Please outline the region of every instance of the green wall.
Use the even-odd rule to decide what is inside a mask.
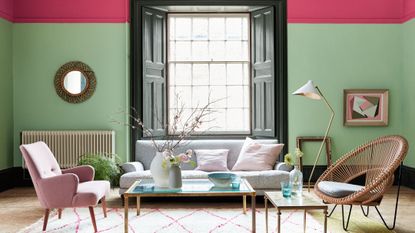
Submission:
[[[22,161],[18,146],[21,140],[19,135],[22,130],[33,130],[112,129],[116,131],[116,152],[125,160],[129,145],[127,128],[110,122],[112,117],[116,117],[121,121],[125,121],[125,116],[120,116],[115,114],[119,109],[128,109],[129,89],[128,65],[127,58],[129,52],[127,40],[128,36],[128,24],[14,24],[14,42],[13,46],[14,78],[14,166],[20,166]],[[54,76],[59,67],[65,63],[74,60],[79,60],[85,62],[94,70],[97,80],[96,90],[93,96],[85,102],[78,104],[71,104],[64,101],[56,94],[54,87]]]
[[[313,80],[315,84],[319,86],[325,96],[333,107],[336,114],[330,134],[332,138],[333,161],[362,143],[382,135],[393,134],[401,134],[402,123],[401,114],[401,79],[402,73],[401,64],[402,60],[401,47],[401,25],[392,24],[291,24],[288,27],[288,89],[290,94],[289,98],[289,137],[290,151],[294,149],[296,136],[316,136],[323,135],[328,123],[330,114],[323,101],[312,100],[299,96],[292,96],[291,93],[304,84],[309,80]],[[389,127],[343,127],[343,90],[352,88],[384,88],[390,90]],[[308,143],[304,155],[305,164],[313,164],[319,143]],[[320,164],[324,164],[325,159],[321,159]]]
[[[115,129],[117,134],[117,152],[124,160],[129,149],[128,128],[110,123],[111,118],[118,109],[127,109],[129,100],[128,55],[128,24],[13,24],[14,113],[14,166],[21,165],[21,156],[18,150],[20,131],[30,129]],[[289,77],[288,88],[290,93],[310,79],[321,88],[337,114],[330,135],[333,139],[333,161],[358,145],[381,135],[406,133],[411,142],[415,140],[415,133],[409,135],[411,114],[415,115],[415,108],[405,107],[402,103],[410,101],[407,85],[401,81],[405,75],[407,83],[415,84],[411,77],[415,72],[408,62],[414,60],[415,53],[406,51],[406,47],[414,49],[414,20],[403,25],[395,24],[288,24],[288,51]],[[343,88],[386,88],[390,90],[389,127],[343,127]],[[53,78],[56,71],[62,64],[72,60],[80,60],[90,65],[96,73],[98,83],[96,91],[92,98],[81,104],[70,104],[63,101],[56,95],[53,85]],[[329,118],[329,113],[323,102],[311,100],[289,94],[289,137],[290,151],[295,148],[295,137],[322,135]],[[305,148],[304,164],[312,164],[319,143],[309,143]],[[406,164],[415,167],[415,161],[409,157]],[[118,116],[118,120],[127,120],[121,116]],[[323,158],[320,163],[325,163]]]
[[[415,167],[415,158],[412,153],[414,151],[415,141],[415,105],[413,101],[414,100],[415,78],[415,19],[410,21],[403,24],[402,27],[403,43],[402,41],[403,61],[403,77],[402,88],[403,92],[402,103],[403,131],[404,134],[409,141],[410,145],[410,149],[406,159],[406,165],[413,167]]]
[[[13,167],[13,130],[13,90],[12,67],[12,23],[0,18],[0,170],[7,168]]]

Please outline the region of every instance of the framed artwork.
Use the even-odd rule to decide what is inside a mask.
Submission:
[[[344,89],[344,125],[349,126],[388,126],[388,97],[389,91],[386,89]]]

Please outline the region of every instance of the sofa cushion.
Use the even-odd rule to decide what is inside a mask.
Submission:
[[[332,197],[339,198],[345,197],[364,188],[363,186],[346,183],[329,181],[322,181],[318,183],[318,189],[323,193],[327,195]]]
[[[197,165],[198,165],[195,170],[208,171],[228,171],[227,164],[227,159],[229,150],[225,149],[215,149],[213,150],[195,150],[195,152],[197,160]]]
[[[241,150],[237,161],[231,171],[257,171],[272,170],[284,145],[285,144],[261,144],[247,137],[243,146]]]
[[[239,171],[231,172],[243,178],[246,178],[247,180],[254,189],[280,189],[280,181],[289,181],[289,172],[284,171],[272,170],[266,171]],[[148,170],[145,171],[133,172],[122,175],[120,181],[120,189],[127,189],[136,181],[140,179],[151,178],[151,172]],[[183,170],[182,173],[182,179],[198,179],[207,178],[209,173],[207,172],[195,170]]]

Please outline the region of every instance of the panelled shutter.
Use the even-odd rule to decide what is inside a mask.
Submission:
[[[274,63],[275,65],[274,44],[274,26],[275,20],[273,7],[270,7],[258,10],[251,13],[251,48],[252,88],[252,132],[253,136],[266,137],[275,137],[275,70]]]
[[[148,8],[143,8],[142,16],[143,46],[142,50],[143,58],[143,124],[152,132],[153,136],[163,136],[166,134],[165,127],[167,117],[166,116],[166,62],[166,12]]]

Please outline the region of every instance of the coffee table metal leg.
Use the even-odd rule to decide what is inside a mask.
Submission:
[[[140,214],[140,210],[141,210],[140,206],[141,202],[140,204],[141,200],[141,198],[142,197],[138,196],[136,198],[136,204],[137,212],[137,216],[141,215]]]
[[[277,233],[280,233],[281,231],[281,212],[277,207]]]
[[[306,232],[306,210],[304,210],[304,217],[303,230],[304,233]]]
[[[324,211],[324,233],[327,233],[327,218],[328,212],[326,208]]]
[[[252,232],[255,233],[256,231],[256,200],[255,195],[254,193],[251,197],[252,201],[251,199],[252,211]]]
[[[127,233],[128,233],[128,196],[126,195],[124,195],[124,232]]]
[[[268,206],[267,204],[268,200],[266,196],[264,197],[265,201],[264,199],[265,211],[265,223],[266,233],[268,233]]]
[[[246,195],[243,195],[243,214],[246,214],[246,206],[247,208],[246,203]]]

